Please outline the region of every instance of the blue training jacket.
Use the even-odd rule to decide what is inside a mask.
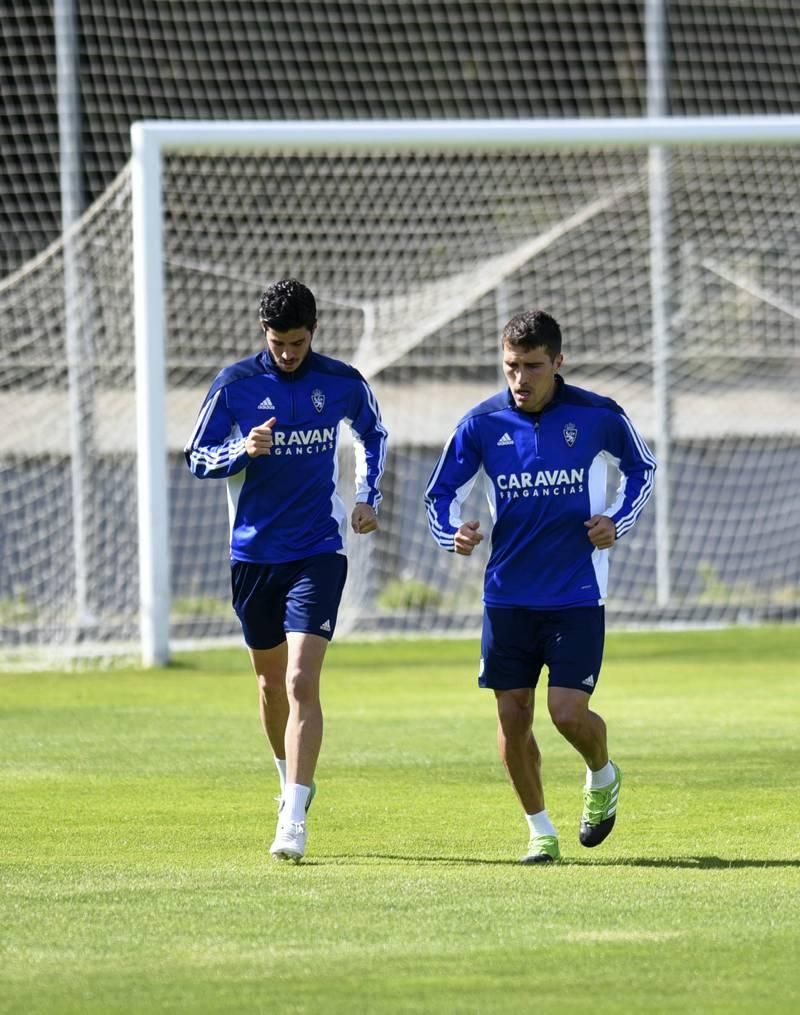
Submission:
[[[621,408],[613,400],[565,383],[557,374],[555,398],[538,414],[518,410],[508,389],[477,405],[460,420],[431,475],[425,496],[430,530],[441,547],[454,552],[454,534],[462,524],[461,507],[482,467],[492,521],[491,552],[484,579],[484,601],[486,605],[553,609],[602,604],[607,594],[608,551],[593,548],[583,523],[595,514],[605,514],[615,522],[617,539],[631,529],[651,494],[656,463],[652,454]],[[618,468],[621,478],[614,504],[607,505],[606,486],[609,463]]]
[[[356,462],[356,502],[366,502],[377,510],[381,500],[379,485],[384,466],[387,436],[374,394],[357,369],[339,361],[310,351],[302,365],[289,375],[276,368],[267,349],[259,354],[224,368],[211,385],[184,453],[191,472],[198,478],[227,479],[232,559],[260,563],[282,563],[326,552],[343,552],[347,521],[344,506],[336,490],[339,423],[346,422],[353,433]],[[250,430],[275,416],[271,454],[250,458],[245,449],[245,439]]]

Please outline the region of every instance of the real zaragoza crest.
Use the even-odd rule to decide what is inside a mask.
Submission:
[[[575,424],[570,422],[564,425],[563,430],[563,435],[566,443],[570,448],[573,447],[576,441],[578,432]]]
[[[312,391],[311,396],[312,403],[317,412],[320,413],[323,411],[325,404],[325,395],[322,390],[317,388]]]

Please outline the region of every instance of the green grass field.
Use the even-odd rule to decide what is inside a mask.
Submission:
[[[305,864],[296,867],[272,861],[265,852],[274,831],[276,775],[258,724],[254,683],[243,650],[180,657],[167,671],[0,676],[1,789],[0,1011],[25,1013],[200,1012],[797,1012],[800,1008],[800,628],[611,635],[595,705],[610,724],[612,754],[625,773],[617,827],[605,844],[590,852],[577,843],[583,771],[579,756],[550,728],[543,705],[535,727],[544,753],[548,809],[560,832],[564,862],[556,867],[522,867],[516,862],[527,842],[527,827],[496,756],[493,698],[475,687],[477,646],[472,641],[332,645],[324,676],[325,738]]]

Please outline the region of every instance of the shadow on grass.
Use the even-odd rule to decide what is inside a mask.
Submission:
[[[727,859],[716,856],[686,856],[682,857],[664,857],[570,858],[563,858],[559,864],[529,865],[528,866],[642,867],[651,868],[711,870],[754,868],[800,868],[800,859]],[[523,866],[519,859],[484,859],[475,857],[445,856],[427,856],[394,854],[367,853],[369,854],[329,856],[322,863],[330,861],[344,863],[363,860],[394,861],[412,864],[435,864],[443,866]]]
[[[485,859],[474,857],[444,856],[417,856],[397,854],[365,853],[361,854],[335,855],[326,856],[325,860],[343,864],[364,861],[390,861],[414,864],[434,864],[444,866],[519,866],[519,860],[509,859]]]
[[[702,870],[711,869],[776,868],[800,868],[800,859],[728,859],[716,856],[690,856],[686,857],[645,858],[579,859],[571,862],[577,865],[600,866],[630,866],[664,868],[698,869]]]

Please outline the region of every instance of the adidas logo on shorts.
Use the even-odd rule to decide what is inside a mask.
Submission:
[[[326,618],[326,621],[321,624],[320,629],[321,631],[330,632],[331,628],[330,620]]]

